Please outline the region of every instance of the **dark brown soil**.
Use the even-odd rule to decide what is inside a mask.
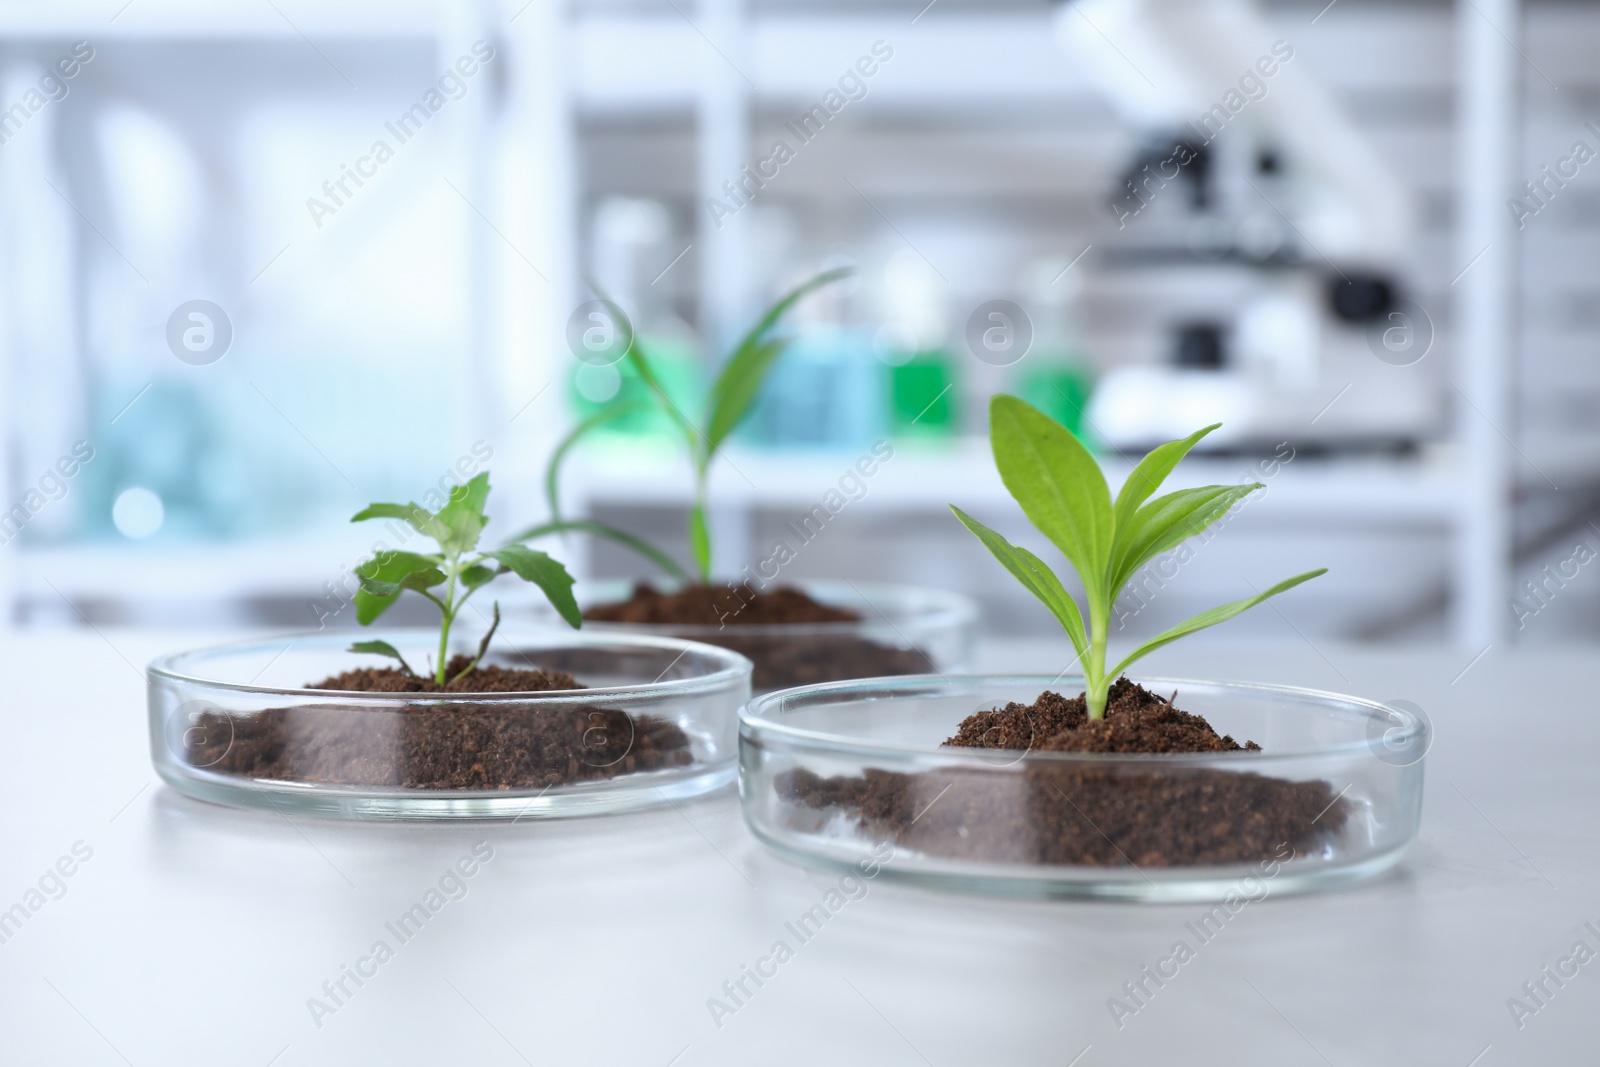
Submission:
[[[200,768],[245,777],[344,785],[460,790],[503,790],[551,787],[691,764],[690,739],[675,723],[594,706],[553,709],[501,703],[443,707],[419,705],[392,710],[355,709],[329,700],[326,704],[266,710],[248,717],[203,713],[185,736],[184,760]],[[515,692],[583,689],[569,673],[484,666],[449,687],[448,692]],[[370,692],[443,692],[431,678],[416,678],[397,668],[360,668],[326,679],[307,688]],[[447,675],[454,676],[469,660],[459,654],[448,664]]]
[[[1258,746],[1218,735],[1203,718],[1180,711],[1167,700],[1122,679],[1115,684],[1103,720],[1089,721],[1082,697],[1070,700],[1047,691],[1031,706],[1015,704],[967,717],[946,745],[1006,752],[991,770],[950,769],[909,775],[868,768],[862,777],[823,778],[801,768],[779,777],[779,796],[808,809],[844,809],[868,832],[886,834],[899,844],[933,856],[1015,864],[1162,867],[1236,864],[1283,858],[1284,844],[1303,856],[1339,833],[1349,816],[1349,806],[1326,781],[1293,782],[1249,772],[1210,768],[1076,767],[1028,757],[1027,752],[1175,753],[1260,751]]]
[[[764,592],[747,583],[736,585],[691,585],[671,593],[664,593],[645,583],[636,583],[632,596],[625,601],[593,606],[584,612],[585,619],[606,622],[693,625],[760,625],[847,622],[859,621],[860,616],[852,611],[818,602],[797,588],[781,585]]]
[[[430,676],[413,675],[394,667],[353,669],[315,683],[306,688],[364,692],[454,692],[487,693],[571,690],[583,688],[569,672],[538,669],[512,669],[494,665],[481,665],[465,676],[457,677],[470,661],[465,654],[455,654],[447,664],[445,675],[451,681],[442,687]]]
[[[708,626],[796,625],[861,621],[858,613],[818,602],[796,587],[779,586],[763,591],[751,585],[694,585],[666,594],[647,584],[639,582],[629,600],[590,607],[584,617],[595,622]],[[695,638],[742,654],[754,662],[753,689],[763,691],[838,680],[934,672],[936,668],[922,650],[890,647],[847,634],[835,635],[804,634],[769,637],[721,632]]]
[[[945,742],[948,746],[1070,752],[1137,753],[1153,754],[1261,750],[1253,741],[1241,746],[1228,735],[1219,736],[1203,717],[1180,711],[1169,701],[1121,677],[1109,690],[1105,717],[1090,721],[1084,697],[1069,700],[1054,692],[1044,692],[1034,704],[1026,706],[1013,702],[1000,709],[975,713],[961,723],[956,734]]]

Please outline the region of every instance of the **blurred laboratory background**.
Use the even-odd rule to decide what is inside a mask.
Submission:
[[[369,500],[409,499],[489,468],[498,531],[543,519],[544,460],[573,421],[644,388],[630,369],[582,344],[602,291],[620,304],[687,410],[741,331],[775,296],[822,268],[851,264],[855,277],[801,304],[785,327],[795,337],[712,484],[720,574],[758,562],[879,441],[893,451],[782,574],[933,585],[975,595],[991,633],[1047,633],[1053,624],[948,515],[953,501],[1038,549],[987,460],[985,397],[1000,390],[1026,397],[1091,443],[1115,481],[1149,445],[1222,420],[1185,480],[1265,484],[1218,533],[1152,565],[1118,606],[1118,627],[1133,637],[1320,564],[1330,576],[1206,636],[1213,640],[1541,643],[1600,639],[1600,163],[1600,6],[1528,0],[524,0],[10,3],[0,9],[0,302],[6,495],[0,505],[5,617],[14,625],[348,626],[350,612],[329,611],[374,535],[345,521]],[[567,507],[658,538],[684,557],[689,470],[669,425],[645,411],[613,422],[575,455],[563,486]],[[650,575],[620,549],[576,540],[546,546],[590,577]]]

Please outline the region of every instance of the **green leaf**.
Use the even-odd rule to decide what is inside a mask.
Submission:
[[[707,466],[722,443],[746,416],[773,364],[791,342],[786,338],[771,338],[761,341],[747,342],[736,350],[713,385],[710,398],[711,406],[701,461],[702,471]]]
[[[507,569],[523,579],[539,586],[564,620],[575,629],[581,627],[582,616],[571,590],[574,580],[565,567],[544,552],[513,544],[485,553],[487,557],[495,559]]]
[[[463,484],[452,488],[449,502],[441,512],[458,505],[482,517],[490,489],[488,472],[484,470]]]
[[[683,434],[692,457],[699,463],[699,430],[680,410],[666,391],[644,351],[637,334],[624,310],[593,279],[589,278],[589,285],[612,316],[617,327],[631,341],[625,356],[633,365],[640,378],[652,392],[658,405],[679,428]]]
[[[446,537],[440,539],[440,546],[446,553],[465,553],[475,548],[487,519],[483,512],[489,490],[488,473],[483,471],[464,484],[451,489],[448,502],[437,512],[436,517],[447,531]]]
[[[545,492],[552,521],[560,522],[559,487],[560,468],[571,449],[590,433],[619,418],[644,410],[644,406],[636,402],[622,402],[606,406],[578,423],[558,444],[552,453],[546,469]],[[511,540],[522,540],[526,538],[518,537]]]
[[[400,583],[401,588],[425,591],[443,583],[445,579],[444,573],[436,569],[414,572],[406,576]]]
[[[464,569],[460,574],[460,580],[467,590],[473,590],[482,586],[493,580],[500,573],[497,569],[481,563],[476,563]]]
[[[418,532],[437,540],[448,533],[447,528],[437,520],[433,513],[415,502],[405,504],[383,503],[374,503],[352,516],[351,522],[356,522],[379,518],[395,518],[406,522]]]
[[[358,588],[352,599],[356,609],[357,622],[361,625],[369,625],[385,612],[398,598],[399,591],[389,595],[377,595]]]
[[[686,444],[697,467],[701,466],[701,437],[698,429],[679,408],[666,391],[636,335],[627,355],[642,380],[653,393],[658,404],[684,435]],[[620,307],[615,313],[621,314]]]
[[[1157,635],[1139,646],[1106,675],[1108,680],[1115,680],[1135,661],[1164,646],[1190,634],[1228,620],[1272,597],[1295,587],[1327,572],[1327,568],[1320,568],[1280,582],[1262,593],[1206,611]]]
[[[378,518],[396,518],[409,521],[415,511],[420,511],[424,514],[432,515],[418,504],[372,503],[352,516],[351,523]]]
[[[383,553],[357,566],[354,572],[363,590],[377,597],[391,597],[398,594],[402,588],[425,589],[441,583],[446,579],[439,569],[440,557],[400,551],[392,551]]]
[[[853,268],[840,268],[820,273],[795,288],[775,302],[739,342],[712,387],[701,470],[708,466],[717,449],[747,414],[773,364],[789,343],[788,339],[766,338],[766,334],[793,306],[811,292],[851,275]]]
[[[355,653],[383,655],[394,659],[398,661],[406,673],[414,676],[414,672],[398,650],[393,645],[381,640],[371,640],[353,643],[347,651]]]
[[[711,570],[711,548],[710,535],[704,505],[698,502],[691,509],[689,519],[689,527],[691,550],[695,563],[702,578],[708,581]]]
[[[1261,487],[1261,482],[1227,486],[1218,485],[1179,490],[1158,498],[1138,510],[1125,529],[1119,528],[1112,562],[1110,590],[1114,597],[1140,566],[1157,555],[1178,545],[1201,532],[1223,517],[1234,505]]]
[[[1082,663],[1089,653],[1089,643],[1078,607],[1051,569],[1030,552],[1014,544],[952,504],[950,508],[967,529],[976,535],[1002,565],[1047,607],[1065,629]]]
[[[736,353],[755,344],[790,308],[811,292],[852,275],[855,269],[849,267],[841,267],[822,272],[796,287],[772,305],[763,316],[747,333],[736,348]]]
[[[1175,467],[1201,439],[1222,425],[1216,422],[1185,438],[1165,443],[1147,453],[1130,475],[1116,497],[1114,515],[1118,539],[1139,508],[1160,486]]]
[[[649,559],[673,577],[688,582],[690,576],[677,562],[664,552],[640,538],[624,531],[595,520],[561,520],[540,524],[524,530],[509,540],[513,542],[529,541],[554,534],[569,532],[583,532],[614,541]]]
[[[991,441],[997,467],[1006,487],[1030,521],[1062,551],[1082,579],[1093,612],[1095,604],[1110,606],[1106,583],[1114,536],[1114,522],[1109,489],[1095,459],[1068,429],[1016,397],[997,395],[990,401]]]
[[[389,597],[396,596],[404,587],[398,582],[383,582],[378,579],[358,579],[360,590],[378,597]]]

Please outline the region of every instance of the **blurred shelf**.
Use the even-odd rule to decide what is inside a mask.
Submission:
[[[67,547],[25,548],[10,555],[9,579],[15,599],[70,619],[72,604],[144,602],[174,604],[212,600],[267,601],[320,597],[347,580],[350,568],[366,556],[381,531],[337,525],[315,542],[206,544],[100,543]],[[1460,478],[1447,450],[1405,459],[1301,455],[1265,475],[1254,458],[1197,456],[1186,462],[1164,489],[1258,480],[1266,485],[1250,512],[1276,523],[1309,523],[1453,531],[1459,522]],[[1011,513],[1016,507],[994,470],[986,440],[963,438],[939,442],[901,442],[864,482],[867,490],[848,504],[850,514],[879,516],[942,511],[952,502],[979,513]],[[868,450],[799,452],[734,447],[716,464],[710,483],[714,509],[735,515],[758,509],[806,513],[840,485]],[[573,515],[614,507],[687,507],[693,478],[687,465],[672,448],[635,441],[600,440],[571,462],[563,482],[565,510]],[[1600,480],[1600,449],[1577,451],[1570,442],[1550,443],[1523,463],[1519,483],[1531,489],[1546,485],[1542,470],[1563,489]],[[1102,465],[1114,490],[1122,484],[1133,464],[1113,458]],[[572,565],[582,570],[582,554],[570,551]]]
[[[1600,428],[1577,433],[1557,431],[1536,425],[1524,425],[1518,436],[1521,443],[1514,445],[1510,461],[1518,486],[1567,489],[1600,484]]]
[[[739,67],[754,100],[815,104],[876,43],[893,49],[893,56],[866,83],[869,92],[854,107],[912,104],[953,109],[947,118],[958,118],[987,103],[1012,103],[1032,114],[1100,115],[1106,106],[1078,67],[1062,61],[1051,8],[1042,4],[1026,11],[970,12],[927,19],[917,25],[914,46],[906,38],[906,16],[899,11],[842,12],[836,9],[809,13],[802,10],[748,14]],[[605,111],[654,112],[692,106],[702,88],[706,45],[699,30],[679,14],[664,8],[638,13],[579,13],[572,23],[574,94],[580,106]]]
[[[349,39],[382,39],[408,34],[432,34],[450,19],[451,5],[441,0],[342,0],[338,3],[311,5],[243,5],[213,4],[188,0],[54,0],[48,4],[8,4],[0,9],[0,31],[7,39],[88,37],[92,41],[137,38],[180,39],[289,38],[304,42],[308,34]]]
[[[342,583],[381,532],[340,526],[314,542],[210,544],[99,543],[77,546],[22,549],[9,558],[12,594],[29,603],[113,601],[175,602],[213,598],[245,601],[321,595],[328,583]],[[1455,518],[1456,485],[1446,460],[1389,461],[1298,457],[1270,476],[1257,473],[1253,459],[1196,457],[1171,480],[1168,487],[1261,480],[1268,486],[1259,513],[1279,521],[1358,522],[1363,524],[1445,526]],[[942,511],[950,501],[983,513],[1016,508],[995,472],[986,442],[974,438],[939,442],[901,442],[864,482],[867,490],[848,505],[852,514]],[[808,511],[848,477],[867,450],[799,453],[734,447],[713,469],[711,495],[718,510],[738,512],[759,509]],[[573,462],[563,483],[570,515],[617,506],[686,507],[692,482],[688,465],[669,449],[602,440]],[[1109,482],[1118,487],[1132,465],[1115,460],[1104,464]]]
[[[1443,452],[1413,459],[1353,458],[1298,456],[1269,476],[1256,467],[1260,460],[1244,457],[1194,457],[1169,481],[1168,488],[1258,480],[1264,483],[1274,517],[1442,526],[1455,518],[1458,480]],[[996,473],[986,440],[968,438],[939,442],[903,442],[894,445],[894,455],[867,478],[865,494],[848,505],[853,512],[943,508],[951,501],[975,510],[1015,507]],[[723,508],[811,508],[846,475],[868,450],[797,453],[733,448],[716,464],[711,477],[711,499]],[[666,450],[641,448],[636,443],[596,442],[574,464],[563,481],[574,514],[603,506],[685,506],[693,480],[686,462]],[[1102,464],[1111,485],[1121,486],[1133,464],[1112,459]]]
[[[204,599],[274,599],[322,592],[323,582],[342,582],[365,555],[372,540],[370,532],[364,540],[332,537],[321,543],[261,543],[156,545],[107,543],[25,550],[12,557],[10,577],[14,598],[41,606],[65,598],[76,603],[99,601],[146,601],[156,603]]]

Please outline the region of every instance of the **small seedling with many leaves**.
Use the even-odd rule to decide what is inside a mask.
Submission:
[[[990,401],[990,435],[995,462],[1004,484],[1033,526],[1063,553],[1084,584],[1088,623],[1056,575],[1034,553],[1013,544],[952,504],[954,514],[1026,588],[1046,605],[1067,632],[1084,671],[1087,711],[1092,720],[1103,717],[1110,685],[1133,663],[1159,648],[1199,630],[1221,623],[1268,599],[1326,572],[1325,567],[1287,579],[1256,595],[1206,611],[1145,641],[1108,671],[1105,663],[1112,604],[1143,564],[1209,527],[1262,484],[1214,485],[1180,490],[1149,499],[1194,445],[1221,424],[1216,424],[1153,449],[1136,467],[1114,501],[1097,462],[1072,433],[1046,415],[1015,397],[1000,395]]]
[[[656,402],[684,438],[694,470],[695,490],[689,516],[689,538],[697,574],[704,584],[711,580],[711,545],[707,514],[707,485],[709,471],[718,451],[749,413],[765,379],[793,338],[771,334],[779,319],[808,294],[854,273],[849,267],[822,272],[796,287],[771,306],[737,345],[710,389],[704,427],[696,424],[672,401],[621,308],[602,295],[601,299],[631,343],[626,355]],[[604,425],[638,409],[638,404],[624,402],[605,407],[578,424],[556,447],[546,471],[545,489],[552,520],[519,533],[513,541],[524,541],[562,532],[585,532],[608,538],[652,560],[677,579],[688,577],[667,553],[629,533],[593,520],[563,520],[559,507],[559,468],[574,446],[585,436]]]
[[[358,623],[369,626],[407,590],[413,590],[437,605],[441,612],[438,661],[432,678],[441,687],[448,686],[473,671],[480,664],[499,621],[499,608],[495,604],[493,621],[472,661],[450,678],[445,677],[450,627],[471,596],[499,576],[510,573],[539,587],[563,618],[574,628],[581,626],[581,615],[571,591],[573,580],[562,564],[544,553],[516,543],[481,553],[476,549],[487,520],[484,509],[490,486],[486,471],[451,491],[448,501],[435,513],[417,504],[373,503],[353,516],[352,522],[376,519],[399,519],[437,544],[439,552],[428,554],[400,551],[384,551],[355,568],[360,587],[354,597]],[[408,674],[415,674],[398,651],[387,642],[377,640],[354,643],[349,651],[382,655],[397,659]]]

